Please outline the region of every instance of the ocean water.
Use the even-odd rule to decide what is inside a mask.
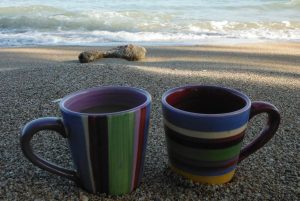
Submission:
[[[52,45],[115,45],[133,43],[144,45],[193,45],[220,42],[270,40],[300,41],[300,0],[190,0],[111,0],[107,1],[101,0],[71,0],[67,1],[57,0],[46,1],[42,0],[0,0],[0,47],[15,46]]]

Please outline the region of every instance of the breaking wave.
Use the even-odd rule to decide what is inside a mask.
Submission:
[[[40,4],[27,5],[19,4],[9,6],[5,6],[0,3],[0,46],[45,45],[102,45],[116,43],[132,42],[153,44],[162,43],[182,44],[184,43],[197,44],[207,40],[222,39],[248,39],[277,40],[300,40],[300,0],[286,1],[265,1],[262,3],[258,0],[250,5],[244,2],[237,5],[236,1],[230,1],[226,5],[222,5],[221,1],[217,1],[209,6],[195,3],[194,9],[191,4],[184,6],[182,2],[178,1],[175,5],[165,2],[161,8],[157,7],[150,9],[139,1],[135,0],[129,2],[139,2],[138,7],[131,7],[121,9],[111,5],[99,6],[96,8],[89,5],[83,8],[67,7],[66,5],[56,6]],[[228,14],[219,15],[209,14],[213,12],[222,13],[221,11],[229,13],[234,7],[243,8],[252,18],[244,18],[241,11],[233,11],[228,18]],[[255,16],[255,13],[260,13],[263,9],[267,14]],[[194,12],[201,7],[203,12]],[[194,0],[189,0],[186,2],[191,2]]]

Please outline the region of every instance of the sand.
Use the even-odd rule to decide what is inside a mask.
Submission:
[[[90,49],[107,49],[110,47],[44,47],[22,48],[0,48],[0,112],[1,116],[0,133],[0,200],[157,200],[299,200],[300,194],[299,156],[300,148],[299,144],[300,122],[300,43],[269,43],[230,45],[225,46],[147,47],[148,52],[146,60],[136,62],[132,62],[119,59],[104,59],[90,64],[80,64],[77,59],[78,54],[82,51]],[[33,166],[22,154],[19,144],[20,130],[26,122],[39,117],[48,116],[60,116],[57,100],[72,92],[89,87],[111,85],[133,86],[145,89],[151,93],[153,101],[144,176],[140,188],[130,194],[119,197],[102,195],[92,195],[79,188],[72,182]],[[188,84],[207,84],[220,85],[235,88],[245,93],[253,100],[259,100],[271,102],[279,109],[282,116],[282,122],[274,138],[264,147],[246,159],[239,165],[233,180],[229,184],[212,186],[194,184],[176,175],[169,170],[162,120],[160,101],[163,92],[173,87]],[[72,163],[66,140],[60,137],[53,132],[42,132],[34,138],[32,143],[35,151],[42,156],[55,163],[67,167],[72,167]],[[249,143],[259,132],[265,122],[265,116],[261,115],[251,121],[244,144]]]

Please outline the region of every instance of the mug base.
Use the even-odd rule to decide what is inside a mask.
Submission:
[[[193,182],[207,184],[223,184],[228,182],[233,178],[235,171],[235,169],[228,173],[223,175],[217,176],[204,176],[194,175],[190,173],[186,172],[171,165],[169,165],[173,172],[174,171],[176,173],[185,177],[188,179],[192,180]]]

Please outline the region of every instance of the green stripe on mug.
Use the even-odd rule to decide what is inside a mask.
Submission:
[[[168,139],[167,142],[169,151],[179,155],[185,156],[190,159],[194,160],[211,161],[217,161],[228,160],[238,155],[242,144],[242,142],[239,143],[233,146],[223,149],[201,149],[191,148],[177,143],[173,141]]]
[[[134,113],[128,113],[123,115],[117,116],[112,116],[108,117],[108,124],[109,158],[109,190],[111,194],[118,194],[129,191],[131,186],[133,159],[134,132],[135,118]]]

